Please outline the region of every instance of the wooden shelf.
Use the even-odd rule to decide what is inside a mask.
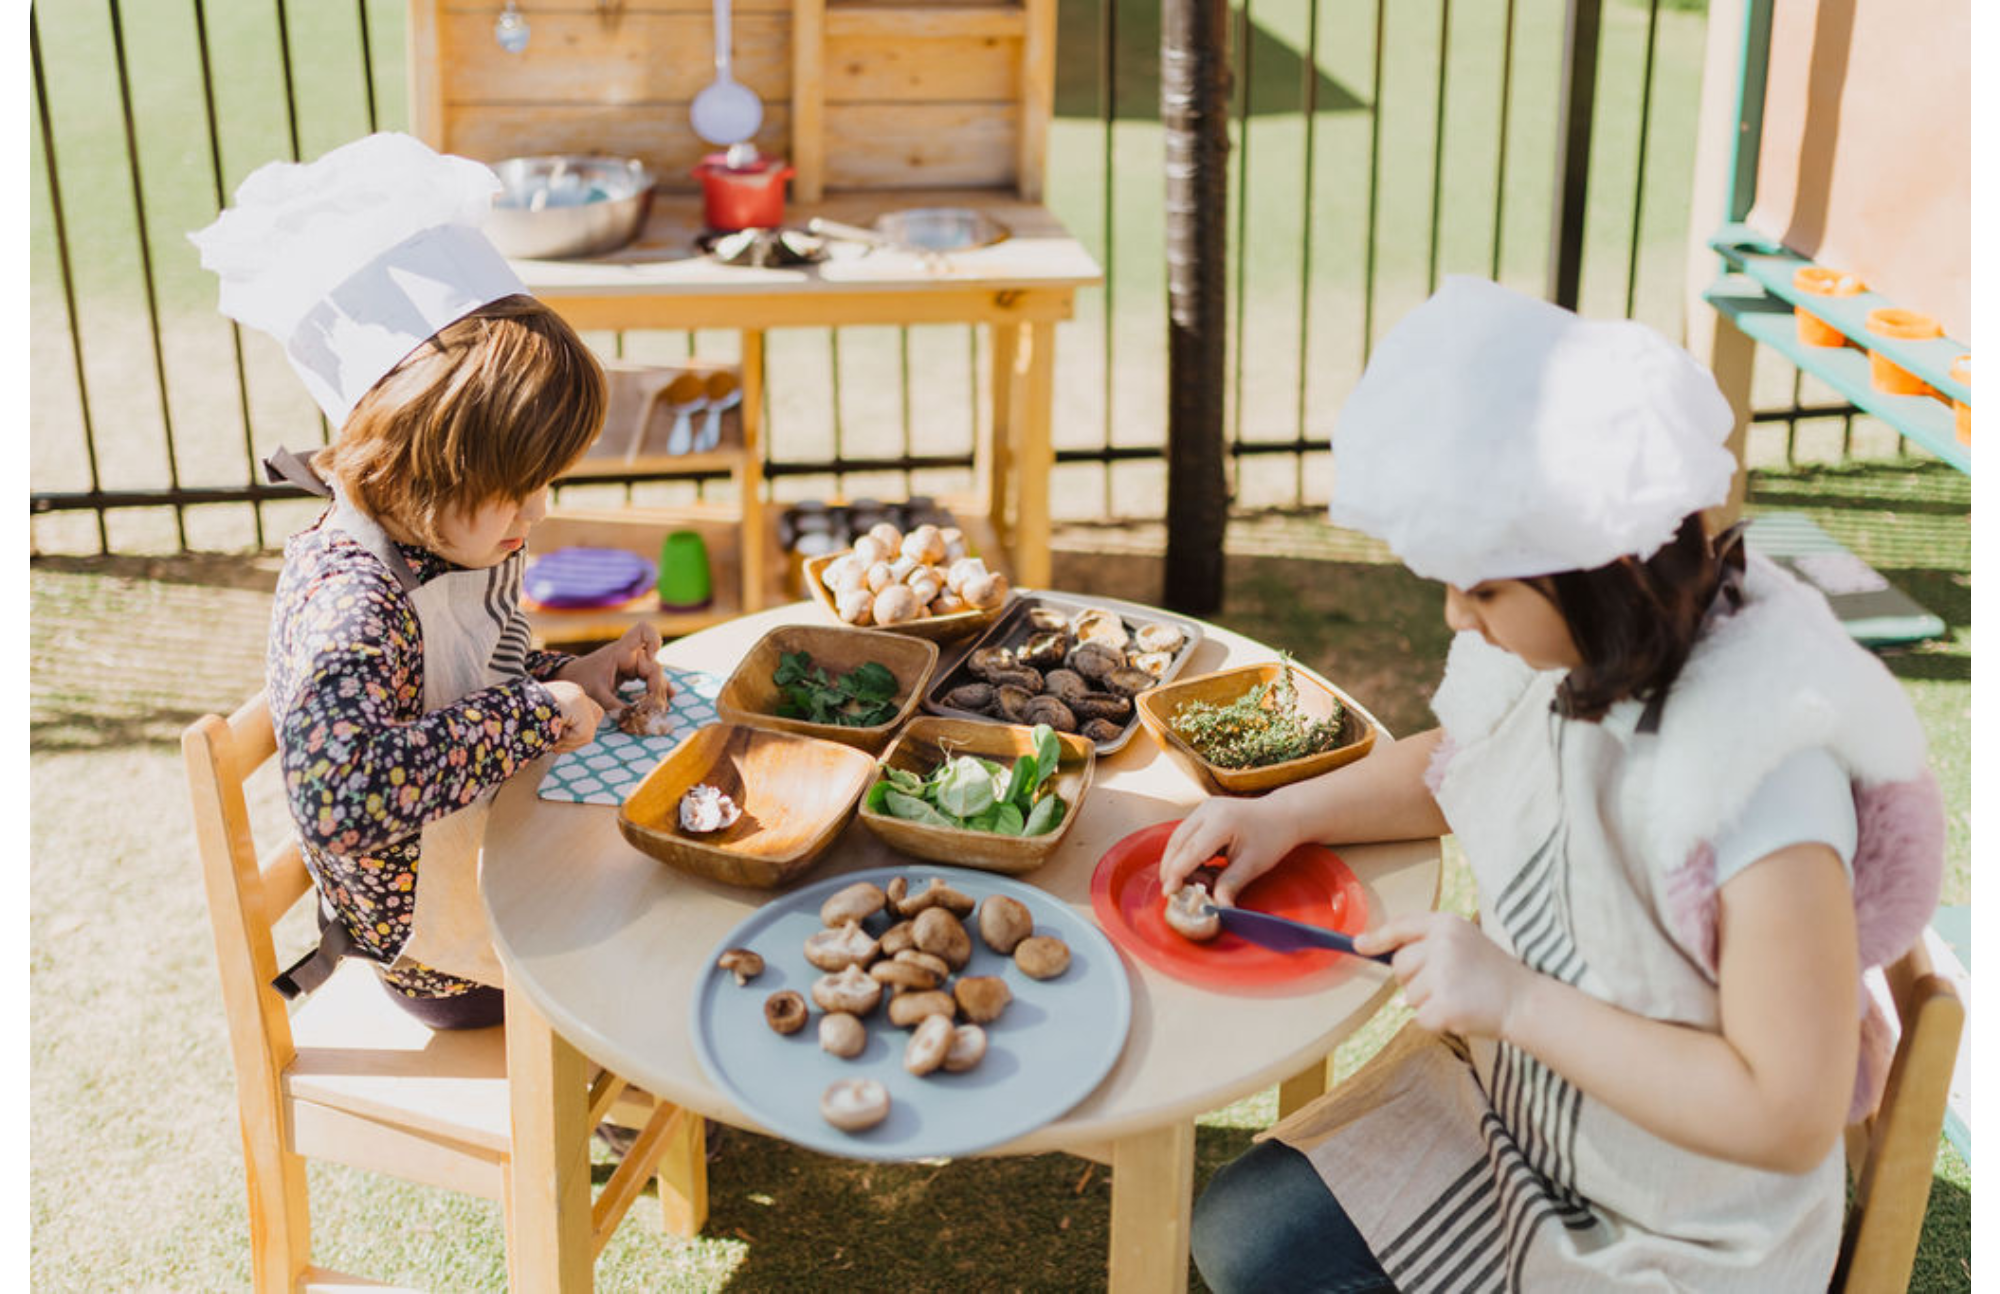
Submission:
[[[1961,472],[1971,474],[1971,449],[1957,440],[1951,405],[1929,396],[1898,396],[1877,391],[1870,382],[1868,354],[1852,347],[1815,347],[1799,342],[1792,305],[1774,298],[1763,283],[1744,274],[1726,275],[1704,293],[1704,297],[1747,335],[1781,353],[1789,362],[1826,383],[1867,413],[1874,415]]]
[[[896,39],[947,38],[1023,38],[1027,30],[1026,10],[1020,6],[981,4],[956,6],[927,3],[842,3],[838,0],[826,6],[825,28],[828,38],[878,37]]]

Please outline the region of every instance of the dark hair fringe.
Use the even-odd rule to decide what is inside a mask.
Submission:
[[[1685,664],[1722,580],[1723,557],[1714,550],[1699,513],[1684,518],[1674,538],[1648,559],[1625,558],[1592,570],[1560,573],[1547,578],[1552,598],[1567,624],[1583,663],[1571,670],[1558,689],[1553,708],[1566,717],[1596,722],[1614,702],[1630,697],[1647,703],[1665,695]]]

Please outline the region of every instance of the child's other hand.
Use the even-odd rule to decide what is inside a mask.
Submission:
[[[1470,921],[1451,913],[1429,912],[1397,918],[1354,937],[1356,952],[1368,955],[1394,950],[1392,969],[1419,1026],[1435,1032],[1500,1038],[1504,1034],[1507,1017],[1534,972],[1500,948]]]
[[[1214,887],[1213,897],[1218,906],[1233,906],[1242,889],[1276,865],[1297,843],[1284,814],[1265,810],[1265,802],[1219,797],[1202,802],[1175,828],[1162,852],[1159,870],[1162,891],[1170,895],[1178,891],[1191,873],[1225,855],[1228,861]]]
[[[641,622],[631,626],[617,641],[577,658],[557,673],[556,679],[576,683],[605,711],[616,713],[626,708],[626,700],[618,694],[618,685],[627,679],[638,678],[646,682],[648,692],[663,705],[670,699],[672,690],[657,660],[661,640],[657,629],[649,623]]]
[[[558,753],[579,749],[592,741],[604,715],[603,707],[577,683],[559,679],[545,684],[556,700],[561,711],[562,727],[554,749]]]

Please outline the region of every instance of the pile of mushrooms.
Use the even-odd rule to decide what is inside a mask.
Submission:
[[[1094,608],[1070,617],[1052,607],[1037,605],[1029,610],[1030,635],[1017,646],[984,646],[971,651],[965,665],[979,680],[950,689],[941,699],[946,706],[1020,724],[1045,723],[1059,732],[1076,733],[1100,743],[1117,739],[1133,717],[1133,697],[1157,684],[1186,640],[1182,629],[1160,621],[1129,628],[1115,612]]]
[[[851,551],[832,560],[820,575],[842,622],[858,626],[889,626],[927,617],[998,608],[1005,602],[1009,586],[1005,576],[988,570],[981,558],[970,556],[960,528],[920,524],[906,534],[884,521],[857,539]]]
[[[1033,933],[1033,917],[1026,905],[1008,895],[991,895],[981,903],[934,877],[918,888],[899,875],[883,887],[861,880],[830,895],[819,908],[820,926],[802,947],[806,960],[823,974],[809,988],[810,1001],[820,1011],[817,1036],[823,1051],[851,1060],[867,1049],[867,1019],[881,1006],[891,1025],[910,1030],[902,1064],[914,1076],[971,1070],[983,1059],[987,1044],[984,1027],[999,1019],[1013,997],[1000,975],[963,975],[975,950],[969,920],[986,946],[1035,979],[1055,978],[1067,969],[1071,954],[1062,939]],[[855,1133],[880,1123],[889,1113],[888,1090],[873,1080],[846,1079],[831,1085],[821,1099],[821,1113],[831,1125]],[[788,1035],[800,1032],[811,1017],[805,996],[783,989],[764,1001],[765,1020],[774,1031]],[[764,969],[764,958],[749,948],[725,951],[716,964],[745,985]],[[865,925],[883,913],[891,923],[877,938]]]

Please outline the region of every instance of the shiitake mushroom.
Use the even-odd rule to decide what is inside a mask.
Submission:
[[[883,985],[859,965],[849,965],[838,973],[823,976],[811,986],[811,998],[823,1011],[848,1013],[858,1017],[870,1014],[880,1001],[884,991]]]
[[[1011,683],[1004,683],[996,687],[994,713],[1010,722],[1025,724],[1027,705],[1036,698],[1034,693]]]
[[[1022,708],[1022,722],[1030,724],[1045,724],[1057,732],[1075,734],[1078,725],[1077,716],[1064,702],[1052,696],[1041,695],[1030,698]]]
[[[963,976],[953,985],[953,996],[961,1013],[970,1021],[977,1024],[985,1024],[997,1019],[1013,996],[1004,979],[998,976]]]
[[[1114,612],[1092,608],[1081,613],[1072,621],[1072,631],[1080,643],[1096,643],[1122,654],[1130,637],[1120,617]]]
[[[977,1066],[986,1052],[987,1042],[985,1031],[977,1024],[958,1025],[953,1031],[953,1038],[941,1065],[948,1072],[964,1072]]]
[[[1014,951],[1015,964],[1026,974],[1035,979],[1050,979],[1061,975],[1069,966],[1071,955],[1066,943],[1054,936],[1034,935],[1022,941]]]
[[[1159,679],[1148,671],[1138,667],[1121,664],[1102,675],[1100,680],[1107,690],[1129,698],[1157,685]]]
[[[804,954],[808,962],[821,971],[836,972],[857,964],[865,966],[879,954],[879,942],[865,932],[857,921],[849,920],[837,929],[823,929],[808,937],[804,945]]]
[[[962,684],[943,695],[942,702],[948,707],[985,713],[994,703],[996,690],[993,684],[982,682]]]
[[[1092,690],[1088,681],[1080,674],[1067,668],[1054,668],[1044,676],[1044,688],[1047,693],[1067,702],[1091,694]]]
[[[821,1116],[830,1124],[847,1132],[858,1132],[881,1123],[888,1115],[891,1102],[886,1088],[878,1080],[856,1078],[838,1080],[826,1089],[820,1101]]]
[[[1123,734],[1124,726],[1109,719],[1093,719],[1084,723],[1079,731],[1080,735],[1096,743],[1113,741]]]
[[[1154,622],[1140,626],[1134,635],[1134,644],[1139,652],[1169,654],[1180,648],[1186,640],[1186,635],[1179,627],[1162,622]]]
[[[1033,932],[1033,916],[1025,904],[1008,895],[996,894],[987,897],[981,904],[978,914],[978,927],[982,939],[991,950],[1003,956],[1011,956],[1018,944]]]
[[[954,1038],[954,1027],[951,1018],[940,1014],[932,1014],[924,1017],[913,1031],[906,1047],[903,1064],[906,1070],[913,1075],[922,1076],[938,1068],[946,1058]]]
[[[794,990],[782,990],[767,997],[763,1008],[767,1024],[776,1032],[787,1035],[797,1032],[807,1021],[808,1011],[803,997]]]
[[[884,890],[870,882],[860,881],[838,890],[824,901],[818,911],[823,927],[838,928],[850,922],[862,922],[882,909],[888,900]]]
[[[1071,643],[1067,635],[1059,632],[1042,632],[1031,636],[1016,653],[1016,657],[1021,664],[1044,670],[1060,665],[1070,651]]]
[[[1066,704],[1080,722],[1095,719],[1121,721],[1131,715],[1133,703],[1126,697],[1108,692],[1086,692],[1080,696],[1066,699]]]
[[[892,997],[887,1008],[888,1017],[892,1024],[906,1028],[914,1026],[930,1015],[943,1015],[949,1020],[955,1018],[957,1005],[952,994],[939,990],[900,993]]]
[[[1070,653],[1065,662],[1067,668],[1081,675],[1088,680],[1102,680],[1114,670],[1125,667],[1125,658],[1121,651],[1097,642],[1082,642]]]
[[[823,1051],[844,1059],[851,1059],[859,1055],[866,1047],[867,1035],[866,1028],[858,1016],[847,1012],[835,1011],[823,1015],[818,1028],[819,1044]]]
[[[916,948],[942,958],[953,971],[961,971],[971,957],[972,943],[960,920],[950,911],[942,907],[930,907],[919,913],[914,920],[913,936]]]

